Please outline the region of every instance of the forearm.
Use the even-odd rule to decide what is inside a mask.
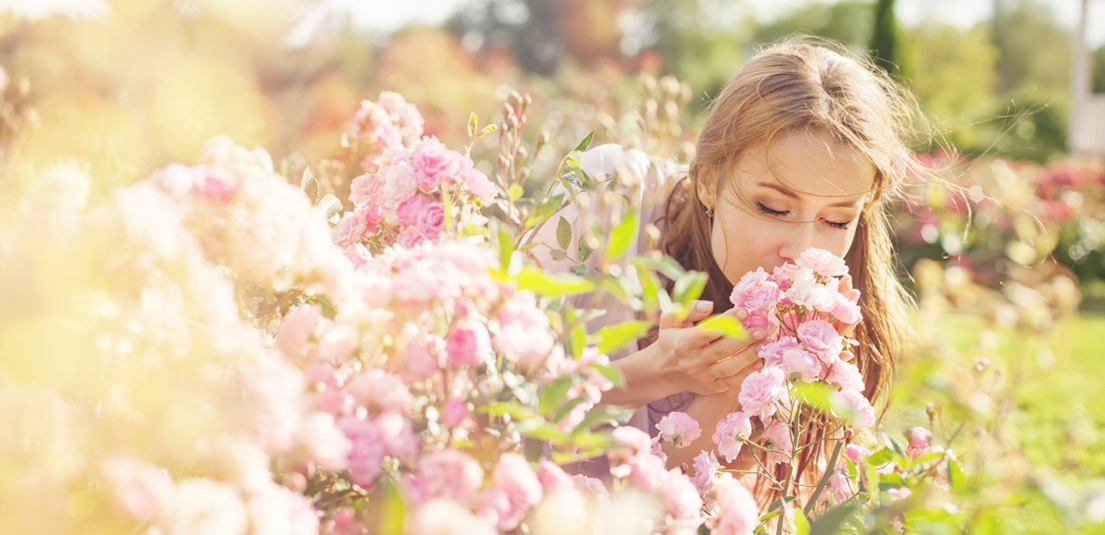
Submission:
[[[655,364],[653,353],[655,346],[651,345],[643,349],[612,362],[611,366],[618,370],[625,380],[622,388],[616,387],[604,393],[601,403],[606,404],[637,408],[672,394],[671,388],[666,379]]]

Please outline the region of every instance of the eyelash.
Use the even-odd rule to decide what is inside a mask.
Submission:
[[[785,211],[779,211],[769,208],[762,203],[756,202],[757,206],[760,211],[765,214],[774,217],[786,216],[789,212]],[[849,227],[849,223],[840,223],[828,221],[824,221],[830,226],[835,229],[842,230],[847,230]]]

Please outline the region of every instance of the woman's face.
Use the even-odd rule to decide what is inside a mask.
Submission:
[[[700,184],[699,195],[704,204],[715,209],[710,241],[714,257],[728,279],[734,283],[745,273],[761,267],[768,271],[784,263],[793,261],[806,248],[815,247],[827,250],[842,257],[849,251],[855,235],[857,222],[873,188],[876,172],[874,165],[855,148],[835,141],[828,135],[814,131],[798,131],[776,137],[768,147],[756,146],[744,152],[724,175]]]

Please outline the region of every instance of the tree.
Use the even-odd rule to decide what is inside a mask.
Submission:
[[[871,40],[874,16],[871,2],[867,0],[846,0],[830,4],[819,2],[812,3],[789,12],[785,15],[756,29],[753,33],[753,41],[758,42],[774,42],[795,34],[807,34],[834,40],[854,48],[858,52],[865,52]]]
[[[877,0],[874,13],[874,28],[871,45],[875,63],[891,74],[897,74],[899,70],[897,54],[897,26],[894,13],[894,0]]]

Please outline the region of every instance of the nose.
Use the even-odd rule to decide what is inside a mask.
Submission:
[[[815,221],[808,221],[806,222],[792,222],[788,223],[791,228],[785,235],[783,240],[779,247],[778,254],[785,262],[794,262],[802,252],[808,248],[816,245],[817,230]]]

